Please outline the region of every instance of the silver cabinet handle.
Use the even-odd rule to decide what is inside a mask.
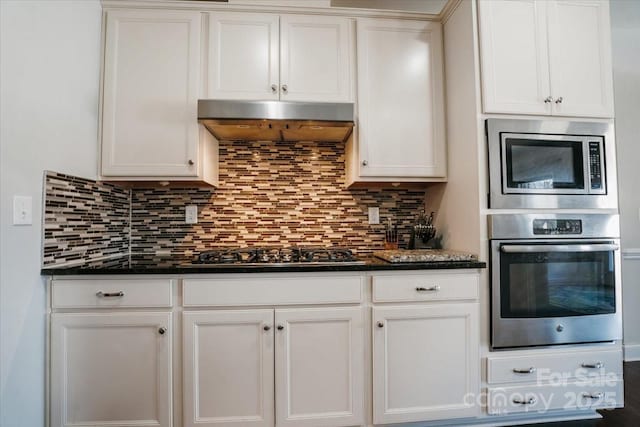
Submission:
[[[514,373],[521,374],[531,374],[535,373],[537,369],[535,367],[531,367],[527,369],[520,369],[514,368],[513,371]]]
[[[166,333],[167,329],[164,327],[160,327],[158,330],[158,332],[160,335],[164,335]]]
[[[277,93],[278,86],[276,84],[272,84],[271,86],[271,90],[273,94]]]
[[[511,401],[515,404],[526,405],[533,405],[537,402],[534,396],[526,400],[514,399]]]
[[[440,286],[438,285],[433,285],[435,286],[427,287],[416,287],[416,291],[421,292],[436,292],[440,290]]]
[[[284,329],[284,326],[282,325],[278,325],[277,328],[280,332],[281,331]]]
[[[581,366],[582,368],[593,369],[600,369],[604,367],[604,363],[603,363],[599,361],[593,364],[586,363],[582,363]]]
[[[592,399],[596,400],[597,399],[602,399],[604,395],[602,392],[597,392],[599,393],[582,393],[582,395],[581,396],[586,399]]]
[[[282,85],[282,92],[286,94],[288,91],[288,87],[285,83],[285,85]]]
[[[505,245],[501,246],[500,250],[505,253],[526,253],[549,252],[602,252],[615,251],[619,249],[619,246],[615,244],[569,244],[565,245]]]
[[[553,98],[550,96],[548,96],[548,97],[544,99],[544,103],[548,103],[552,102]]]
[[[97,297],[102,298],[106,298],[123,297],[125,292],[121,291],[109,293],[106,293],[102,291],[98,291],[96,294]]]
[[[563,101],[563,97],[560,97],[556,99],[555,102],[557,104],[561,104]]]
[[[368,165],[368,161],[367,160],[363,160],[362,163],[363,166],[367,166]]]
[[[271,326],[269,325],[264,325],[263,328],[264,331],[269,331],[271,328]]]
[[[377,325],[379,328],[383,328],[384,327],[384,323],[380,321],[378,323],[377,321]]]

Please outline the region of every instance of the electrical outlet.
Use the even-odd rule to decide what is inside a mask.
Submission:
[[[379,224],[380,222],[379,207],[369,207],[368,210],[368,223],[371,224]]]
[[[198,209],[197,205],[187,205],[185,208],[185,223],[190,224],[196,224],[198,221]]]
[[[32,196],[14,196],[13,201],[13,225],[32,225]]]

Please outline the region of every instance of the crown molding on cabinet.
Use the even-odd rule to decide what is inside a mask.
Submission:
[[[337,16],[405,19],[431,21],[439,21],[451,14],[461,0],[449,0],[445,5],[440,14],[429,14],[409,12],[332,7],[328,8],[292,6],[273,6],[269,5],[261,6],[237,4],[220,2],[213,2],[186,0],[102,0],[103,9],[129,8],[150,9],[195,10],[204,12],[215,11],[226,11],[264,13],[291,13],[318,14],[330,16]]]

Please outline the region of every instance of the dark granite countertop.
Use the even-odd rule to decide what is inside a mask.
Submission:
[[[192,258],[174,257],[166,257],[125,256],[104,260],[89,262],[80,265],[42,268],[40,273],[47,276],[68,275],[105,275],[168,274],[175,275],[198,274],[235,273],[263,273],[361,271],[418,270],[449,269],[486,268],[486,263],[477,261],[448,261],[432,262],[392,263],[373,257],[363,258],[364,264],[358,265],[349,265],[337,263],[328,265],[301,264],[277,265],[264,264],[260,265],[218,265],[194,264]]]

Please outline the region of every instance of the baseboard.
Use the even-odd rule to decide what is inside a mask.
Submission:
[[[625,344],[624,346],[623,344],[624,356],[624,360],[625,362],[634,361],[640,361],[640,344]]]

